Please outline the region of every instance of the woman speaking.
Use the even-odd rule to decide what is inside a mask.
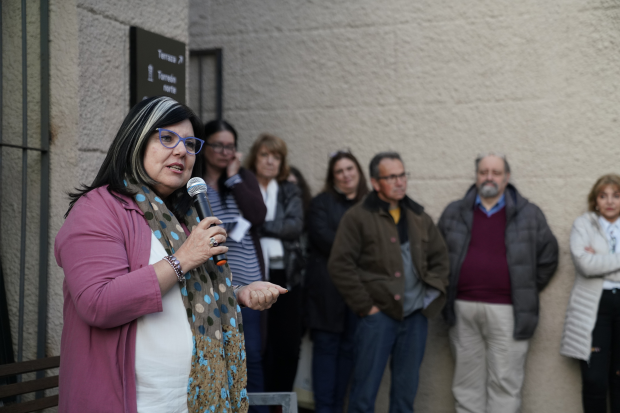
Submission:
[[[201,172],[197,155],[203,146],[201,122],[189,108],[167,97],[157,97],[142,101],[131,110],[121,126],[93,183],[72,194],[67,218],[55,240],[55,256],[65,275],[59,394],[59,412],[245,412],[248,407],[243,327],[239,303],[254,309],[266,309],[286,290],[273,284],[257,282],[235,290],[229,266],[216,266],[211,257],[225,252],[226,233],[215,216],[200,221],[185,188],[187,181]]]

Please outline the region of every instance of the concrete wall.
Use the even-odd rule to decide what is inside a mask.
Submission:
[[[129,27],[135,26],[188,43],[188,0],[99,1],[95,0],[50,0],[50,126],[51,138],[49,270],[47,356],[60,354],[63,300],[62,285],[65,276],[56,263],[53,253],[54,239],[63,222],[68,203],[66,194],[83,183],[90,185],[104,159],[110,144],[129,109]],[[22,77],[21,1],[2,1],[2,46],[2,139],[4,143],[22,145],[22,116],[23,112],[22,85],[27,79],[27,115],[28,146],[40,147],[40,25],[39,2],[27,2],[27,78]],[[0,248],[15,355],[17,356],[18,329],[20,246],[22,199],[22,155],[20,150],[3,147],[1,178]],[[29,150],[26,165],[28,190],[25,261],[23,360],[36,359],[39,255],[40,154]]]
[[[18,323],[20,288],[20,277],[22,242],[24,240],[24,313],[23,322],[25,326],[36,326],[38,294],[38,269],[39,247],[38,243],[40,191],[40,152],[28,151],[25,158],[27,204],[26,208],[25,239],[21,239],[22,219],[22,166],[24,161],[22,149],[3,147],[1,164],[0,247],[2,258],[2,268],[8,303],[9,316],[11,320],[11,333],[14,343],[18,343]],[[20,2],[3,2],[2,7],[2,89],[2,142],[22,146],[24,134],[23,130],[25,113],[27,146],[40,147],[40,33],[39,29],[40,9],[28,3],[26,9],[26,75],[23,74],[22,35],[22,8]],[[23,359],[36,358],[36,329],[25,328],[23,338]],[[26,84],[26,99],[23,99],[23,88]],[[14,355],[18,357],[16,345]]]
[[[568,253],[568,238],[572,221],[586,209],[586,193],[599,175],[620,169],[615,161],[620,152],[617,142],[620,78],[620,7],[609,0],[494,1],[398,0],[386,2],[345,0],[333,2],[269,0],[261,1],[191,0],[190,5],[190,47],[197,48],[224,47],[225,115],[241,132],[241,149],[246,151],[259,132],[270,131],[288,141],[292,162],[304,172],[316,192],[322,185],[329,152],[349,146],[365,166],[378,150],[399,149],[412,176],[408,194],[423,204],[436,220],[449,201],[461,197],[473,180],[473,160],[478,152],[493,150],[506,153],[513,167],[513,182],[523,194],[542,208],[560,243],[561,259],[558,273],[541,296],[541,320],[528,357],[523,412],[581,412],[578,363],[558,355],[564,317],[574,274]],[[450,387],[453,365],[447,342],[447,328],[440,318],[432,321],[416,406],[422,412],[453,412]],[[387,383],[384,379],[377,411],[387,411]]]
[[[50,0],[50,123],[51,143],[49,255],[48,326],[47,356],[60,354],[63,300],[62,285],[65,276],[56,263],[53,253],[54,239],[63,222],[68,203],[66,194],[83,183],[90,184],[95,176],[111,142],[129,109],[129,27],[135,26],[188,43],[188,2],[184,0],[99,1],[95,0]],[[22,83],[27,80],[27,111],[28,146],[40,147],[40,27],[39,2],[27,2],[27,79],[22,77],[21,1],[2,1],[2,46],[2,139],[4,143],[22,145]],[[20,150],[3,147],[1,179],[0,249],[15,353],[17,356],[21,215],[22,156]],[[29,151],[27,167],[28,198],[26,236],[24,305],[24,360],[36,359],[38,292],[40,157],[37,152]]]
[[[63,216],[69,206],[66,193],[82,183],[90,184],[94,178],[116,133],[129,109],[129,26],[135,26],[188,43],[188,2],[181,0],[100,1],[92,0],[51,0],[50,32],[51,76],[51,127],[52,135],[51,158],[50,264],[48,354],[52,355],[59,354],[63,307],[62,284],[65,275],[56,264],[53,254],[54,239],[64,220]]]

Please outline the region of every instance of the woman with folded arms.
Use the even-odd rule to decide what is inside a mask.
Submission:
[[[589,212],[582,215],[575,220],[570,237],[570,248],[575,268],[576,279],[568,305],[560,354],[580,360],[582,380],[582,400],[585,413],[606,413],[608,396],[611,403],[611,413],[620,413],[620,244],[620,175],[608,174],[599,178],[592,188],[588,197]]]

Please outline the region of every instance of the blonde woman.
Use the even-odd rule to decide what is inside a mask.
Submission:
[[[620,176],[612,173],[599,178],[592,188],[588,197],[589,212],[582,215],[575,220],[570,237],[570,247],[575,269],[576,277],[567,312],[560,354],[580,360],[582,377],[582,397],[584,413],[606,413],[608,393],[611,404],[611,413],[620,413],[620,245],[616,245],[620,239]]]
[[[267,313],[267,342],[263,362],[265,378],[265,390],[269,392],[288,392],[292,391],[298,363],[301,340],[302,304],[301,288],[302,272],[305,265],[300,242],[304,222],[301,192],[298,186],[288,180],[290,170],[287,160],[287,146],[283,140],[271,134],[262,134],[254,143],[250,151],[247,162],[248,169],[255,173],[260,187],[267,210],[265,221],[258,229],[268,281],[290,290],[280,298],[278,308]]]

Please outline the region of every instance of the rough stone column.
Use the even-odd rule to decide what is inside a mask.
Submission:
[[[51,0],[51,107],[52,129],[51,166],[51,195],[49,318],[49,354],[59,354],[62,325],[62,284],[64,277],[62,269],[57,266],[53,254],[54,238],[64,221],[63,216],[68,206],[67,192],[82,184],[90,184],[96,175],[111,143],[129,109],[129,27],[135,26],[188,43],[188,2],[184,0],[99,1],[95,0]]]

